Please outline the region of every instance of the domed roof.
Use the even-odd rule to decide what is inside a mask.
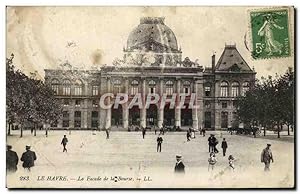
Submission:
[[[162,17],[145,17],[140,19],[140,23],[130,34],[127,41],[127,49],[130,50],[139,49],[143,49],[145,48],[149,50],[150,49],[146,47],[152,47],[151,51],[152,49],[153,51],[153,44],[156,48],[158,47],[163,48],[163,51],[167,52],[178,51],[178,47],[177,42],[175,35],[171,29],[167,26],[164,23],[164,18]]]

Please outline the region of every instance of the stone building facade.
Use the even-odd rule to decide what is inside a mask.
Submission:
[[[164,24],[164,18],[148,18],[141,18],[140,23],[129,35],[126,48],[123,49],[125,57],[116,64],[102,66],[100,70],[73,70],[45,69],[45,80],[55,92],[63,107],[63,114],[62,119],[53,124],[53,128],[65,129],[69,128],[82,129],[106,129],[110,128],[122,130],[126,130],[130,125],[146,127],[178,126],[182,128],[187,127],[213,129],[225,129],[239,125],[236,119],[236,110],[235,105],[237,97],[245,94],[253,84],[255,79],[255,73],[241,56],[235,45],[226,45],[220,59],[215,63],[215,55],[212,56],[212,63],[210,68],[205,68],[187,58],[182,61],[182,51],[178,47],[176,37],[172,30]],[[157,94],[161,96],[166,93],[169,98],[174,96],[177,104],[180,100],[179,94],[185,93],[185,102],[186,106],[191,100],[191,94],[195,94],[195,102],[196,108],[170,108],[170,103],[161,108],[158,102],[149,106],[141,108],[137,106],[129,107],[129,102],[139,92],[144,103],[147,94]],[[128,94],[129,101],[114,108],[104,109],[99,105],[100,97],[106,93],[123,93]],[[115,103],[116,96],[106,99],[105,103]]]

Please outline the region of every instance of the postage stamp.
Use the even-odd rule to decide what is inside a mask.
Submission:
[[[271,9],[269,10],[256,10],[250,11],[250,24],[252,51],[252,57],[255,59],[275,58],[282,57],[286,57],[291,56],[291,49],[290,44],[291,42],[289,34],[289,13],[288,9]]]

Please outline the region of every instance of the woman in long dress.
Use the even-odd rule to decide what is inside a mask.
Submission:
[[[266,43],[265,49],[268,54],[268,55],[272,55],[273,53],[277,53],[281,54],[283,45],[274,39],[273,32],[275,27],[276,28],[281,30],[285,28],[276,24],[271,14],[268,14],[265,16],[264,23],[260,29],[259,28],[258,35],[260,36],[264,36],[265,38],[265,45]]]

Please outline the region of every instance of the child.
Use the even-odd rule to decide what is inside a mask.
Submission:
[[[233,156],[231,155],[229,155],[228,159],[229,163],[229,167],[234,171],[235,167],[234,166],[234,160],[235,160]]]
[[[209,165],[208,166],[208,172],[210,169],[210,167],[212,171],[214,168],[215,163],[216,165],[217,160],[214,152],[212,152],[211,151],[210,156],[208,160]]]

